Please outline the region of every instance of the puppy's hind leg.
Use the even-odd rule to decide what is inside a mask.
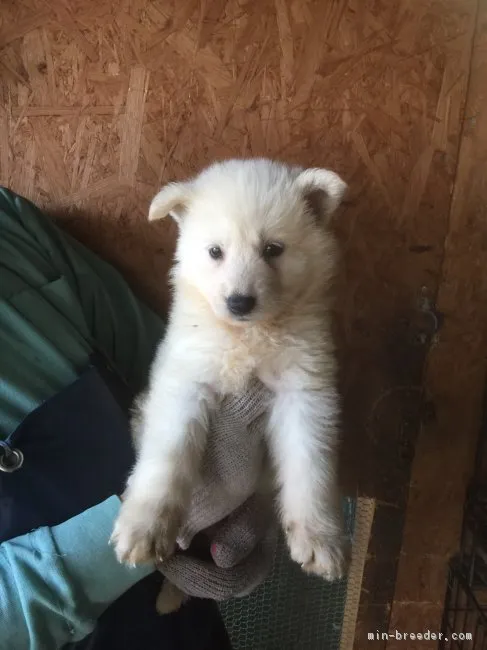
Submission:
[[[166,578],[157,597],[156,604],[157,612],[162,615],[178,611],[183,604],[190,598],[177,587]]]

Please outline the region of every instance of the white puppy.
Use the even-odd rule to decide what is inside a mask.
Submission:
[[[122,509],[112,537],[119,560],[132,564],[167,558],[174,550],[176,537],[194,485],[207,440],[208,415],[224,395],[244,393],[251,377],[256,376],[272,391],[267,440],[276,473],[280,513],[292,558],[308,571],[332,580],[342,576],[346,567],[348,549],[344,534],[340,497],[336,482],[338,397],[336,386],[336,364],[330,327],[331,283],[336,264],[336,243],[328,227],[329,218],[339,204],[346,186],[336,173],[322,169],[301,169],[262,159],[233,160],[212,165],[191,181],[166,185],[151,203],[149,220],[172,216],[180,227],[172,280],[174,299],[166,336],[159,348],[151,373],[149,390],[142,404],[142,435],[137,462],[129,480]]]

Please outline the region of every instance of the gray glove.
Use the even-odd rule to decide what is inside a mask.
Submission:
[[[157,567],[170,582],[187,595],[220,600],[246,595],[264,580],[272,565],[277,537],[277,525],[272,506],[272,493],[263,490],[262,482],[268,470],[264,433],[267,421],[266,414],[270,394],[259,381],[254,381],[242,398],[226,398],[211,418],[207,447],[201,471],[201,479],[194,489],[189,510],[178,537],[178,547],[185,552],[197,534],[204,532],[209,550],[208,559],[180,552]]]
[[[227,518],[208,535],[211,557],[207,560],[187,554],[177,553],[158,568],[170,582],[186,595],[203,598],[209,598],[219,601],[249,594],[266,578],[272,566],[277,538],[277,528],[275,520],[272,516],[272,507],[268,499],[255,495]]]

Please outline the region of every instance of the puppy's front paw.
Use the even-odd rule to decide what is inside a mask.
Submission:
[[[305,572],[318,575],[330,581],[341,579],[346,573],[350,560],[350,544],[348,540],[343,534],[321,535],[312,532],[304,525],[292,521],[286,528],[287,540],[292,559],[301,565]]]
[[[173,553],[181,522],[182,514],[180,508],[173,504],[164,503],[156,504],[145,504],[129,498],[123,504],[110,541],[120,562],[132,565],[156,561],[163,562]]]

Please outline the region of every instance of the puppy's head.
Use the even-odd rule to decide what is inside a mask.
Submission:
[[[328,220],[339,204],[347,186],[334,172],[322,169],[302,169],[261,159],[249,160],[232,160],[212,165],[193,180],[168,185],[161,190],[150,206],[149,219],[154,220],[171,215],[180,227],[173,277],[176,285],[180,279],[189,284],[203,296],[217,317],[236,324],[270,320],[301,303],[304,297],[316,294],[330,278],[335,262],[334,240],[328,228]]]

